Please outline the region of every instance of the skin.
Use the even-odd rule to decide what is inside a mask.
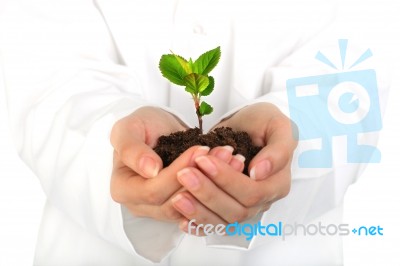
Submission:
[[[173,132],[187,129],[182,122],[169,113],[157,108],[151,107],[144,107],[118,121],[113,127],[110,140],[114,148],[113,165],[113,170],[111,180],[110,190],[113,200],[123,205],[133,214],[137,216],[150,217],[158,220],[169,221],[177,221],[183,217],[173,206],[171,198],[180,192],[185,190],[177,179],[177,172],[187,167],[196,167],[195,158],[210,153],[208,147],[195,146],[189,149],[173,162],[169,167],[163,168],[161,160],[151,147],[154,147],[159,136]],[[229,159],[233,167],[240,171],[243,169],[243,163],[235,157]],[[225,148],[217,148],[210,152],[212,154],[219,155],[218,151]]]
[[[111,182],[111,195],[114,200],[129,209],[132,214],[167,221],[177,221],[183,231],[187,231],[188,220],[195,219],[197,223],[224,224],[243,221],[269,209],[272,203],[284,197],[289,193],[291,177],[290,168],[292,155],[297,144],[292,135],[292,126],[290,120],[273,105],[266,103],[258,103],[244,108],[214,127],[228,126],[234,129],[248,132],[256,145],[265,146],[250,163],[250,177],[241,173],[244,167],[242,155],[232,156],[232,147],[218,147],[210,150],[206,147],[196,146],[187,150],[168,167],[162,169],[162,161],[152,149],[155,145],[159,136],[186,129],[185,125],[173,115],[160,109],[152,107],[141,108],[116,123],[111,134],[111,142],[114,148],[114,164]]]

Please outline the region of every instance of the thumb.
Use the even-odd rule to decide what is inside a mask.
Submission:
[[[249,174],[251,179],[256,180],[262,180],[278,172],[284,168],[291,159],[291,153],[289,149],[285,143],[279,142],[269,144],[262,149],[252,160],[249,165]]]
[[[115,130],[111,139],[111,142],[120,160],[127,166],[141,176],[147,178],[152,178],[158,175],[159,171],[164,167],[161,159],[151,147],[145,143],[146,139],[146,132],[144,126],[139,123],[134,127],[130,126],[130,130]],[[151,143],[152,141],[147,140]]]
[[[290,122],[292,121],[283,115],[281,116],[276,116],[269,124],[265,132],[264,141],[267,145],[253,158],[249,165],[249,174],[251,179],[258,180],[262,180],[281,171],[291,162],[293,153],[297,145],[297,142],[293,135],[294,130],[296,130],[295,125]]]
[[[119,150],[117,152],[120,158],[124,164],[143,177],[148,178],[152,178],[158,175],[159,171],[163,168],[163,164],[161,158],[154,151],[151,147],[147,145],[141,140],[135,137],[131,137],[131,139],[124,142],[123,147]]]

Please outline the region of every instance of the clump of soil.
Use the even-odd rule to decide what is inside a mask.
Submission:
[[[246,132],[240,131],[234,131],[228,127],[220,127],[206,134],[202,134],[199,128],[192,128],[185,131],[176,132],[166,136],[162,136],[158,139],[158,143],[154,149],[156,153],[160,156],[163,162],[163,166],[166,167],[172,163],[178,156],[191,147],[197,145],[207,146],[211,148],[228,145],[232,146],[234,150],[233,154],[241,154],[246,158],[245,163],[244,173],[248,175],[248,166],[253,157],[260,151],[262,147],[253,145],[251,138]]]

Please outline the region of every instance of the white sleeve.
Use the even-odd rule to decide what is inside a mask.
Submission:
[[[141,105],[147,105],[142,89],[131,69],[118,64],[118,56],[104,22],[90,1],[50,1],[23,6],[11,6],[2,16],[0,23],[1,62],[4,76],[11,130],[20,156],[39,178],[44,191],[51,203],[90,233],[95,234],[129,252],[153,261],[159,261],[169,253],[178,242],[182,234],[176,224],[161,222],[150,219],[137,218],[127,213],[110,198],[109,187],[112,168],[112,149],[109,139],[109,135],[114,122],[132,112]]]
[[[350,13],[349,18],[341,15],[323,30],[290,52],[288,56],[278,64],[265,70],[262,91],[262,95],[228,112],[222,117],[228,117],[245,106],[260,102],[272,103],[291,119],[295,113],[301,137],[292,162],[292,189],[287,197],[274,204],[270,210],[242,223],[258,224],[259,220],[263,224],[281,221],[288,223],[306,223],[340,206],[347,188],[362,174],[369,161],[379,163],[379,150],[368,154],[362,152],[376,148],[389,88],[389,79],[386,59],[379,55],[383,47],[379,42],[380,29],[385,28],[384,22],[375,24],[376,20],[368,17],[375,8],[370,6],[364,10],[346,10],[346,6],[341,8]],[[365,110],[358,110],[357,115],[349,118],[357,121],[353,123],[339,122],[334,125],[326,124],[326,110],[315,108],[311,99],[307,105],[288,101],[290,79],[299,84],[299,91],[304,88],[312,97],[318,84],[300,87],[303,81],[326,82],[322,80],[328,76],[333,78],[327,89],[331,91],[336,85],[350,81],[364,86],[366,79],[371,78],[366,87],[373,86],[366,89],[370,103],[369,114],[364,116],[370,121],[363,120]],[[252,248],[271,241],[270,237],[256,236],[250,241],[246,241],[246,235],[222,238],[215,236],[206,237],[208,246],[240,248],[244,249]],[[331,160],[329,165],[321,166],[299,166],[300,158],[307,151],[314,151]],[[339,104],[338,98],[332,95],[316,97],[316,106],[327,109]],[[336,69],[314,57],[320,52],[336,65]],[[347,56],[341,58],[339,43],[346,48]],[[365,61],[357,60],[370,49],[372,51]],[[367,36],[360,37],[360,31],[368,29]],[[306,137],[309,131],[317,132],[315,137]],[[334,131],[344,129],[345,133],[336,135]],[[364,157],[350,161],[352,155]],[[365,100],[362,93],[357,95],[360,101]],[[371,76],[371,69],[377,76]],[[326,139],[328,143],[321,143]],[[326,85],[321,83],[320,88]]]

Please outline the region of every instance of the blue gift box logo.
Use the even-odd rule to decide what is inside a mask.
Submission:
[[[361,145],[357,143],[357,134],[362,133],[378,131],[382,128],[378,90],[375,71],[371,69],[351,71],[315,76],[297,78],[286,80],[290,116],[299,129],[298,136],[299,141],[305,140],[320,139],[322,147],[318,150],[309,150],[300,154],[298,163],[300,168],[332,168],[332,138],[336,136],[347,136],[347,163],[380,163],[381,156],[380,152],[376,147],[368,145]],[[343,69],[346,54],[347,40],[339,39],[339,46]],[[368,48],[350,68],[364,61],[373,55]],[[315,58],[332,67],[338,69],[319,51]]]

